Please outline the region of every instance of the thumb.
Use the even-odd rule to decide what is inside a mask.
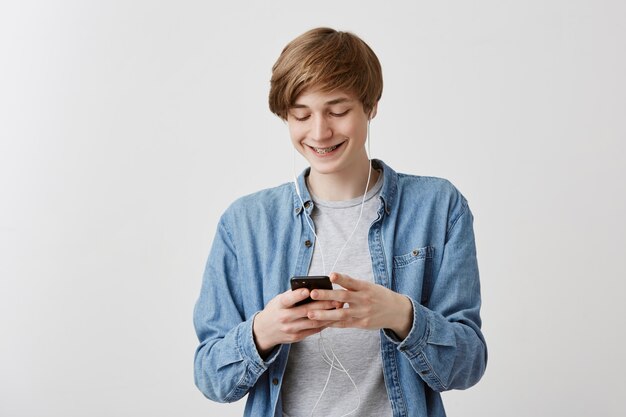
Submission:
[[[302,288],[295,290],[288,290],[282,294],[280,298],[280,303],[283,308],[287,308],[291,307],[296,304],[296,303],[305,299],[310,295],[308,288]]]

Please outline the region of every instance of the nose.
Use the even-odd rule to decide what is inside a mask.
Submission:
[[[329,121],[323,116],[319,116],[314,118],[313,123],[311,134],[313,139],[318,141],[327,139],[332,137],[333,133]]]

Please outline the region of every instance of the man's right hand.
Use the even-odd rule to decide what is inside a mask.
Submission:
[[[276,345],[287,343],[292,343],[300,341],[311,335],[318,333],[330,325],[333,321],[324,321],[310,320],[307,316],[309,311],[334,309],[342,307],[335,301],[315,301],[299,306],[293,306],[298,302],[307,298],[310,292],[304,288],[293,291],[289,290],[276,296],[256,315],[253,325],[253,335],[260,357],[265,358]]]

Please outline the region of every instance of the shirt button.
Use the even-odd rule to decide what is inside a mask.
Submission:
[[[274,385],[278,385],[279,381],[278,378],[273,378],[272,380],[272,384]]]
[[[308,248],[310,248],[312,246],[312,242],[310,240],[306,240],[304,243],[304,245]]]
[[[418,256],[420,252],[420,251],[416,249],[412,251],[413,256]]]
[[[299,214],[301,211],[302,210],[301,207],[299,207],[295,209],[296,214]]]
[[[307,201],[304,206],[306,210],[307,209],[310,208],[311,204],[309,201]]]

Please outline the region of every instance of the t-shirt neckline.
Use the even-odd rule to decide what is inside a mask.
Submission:
[[[348,208],[353,207],[359,205],[363,202],[363,195],[351,199],[345,200],[326,200],[320,199],[311,193],[312,200],[315,204],[317,206],[328,208]],[[383,183],[384,176],[381,170],[377,181],[373,187],[367,192],[365,199],[366,202],[370,200],[374,197],[381,191]]]

